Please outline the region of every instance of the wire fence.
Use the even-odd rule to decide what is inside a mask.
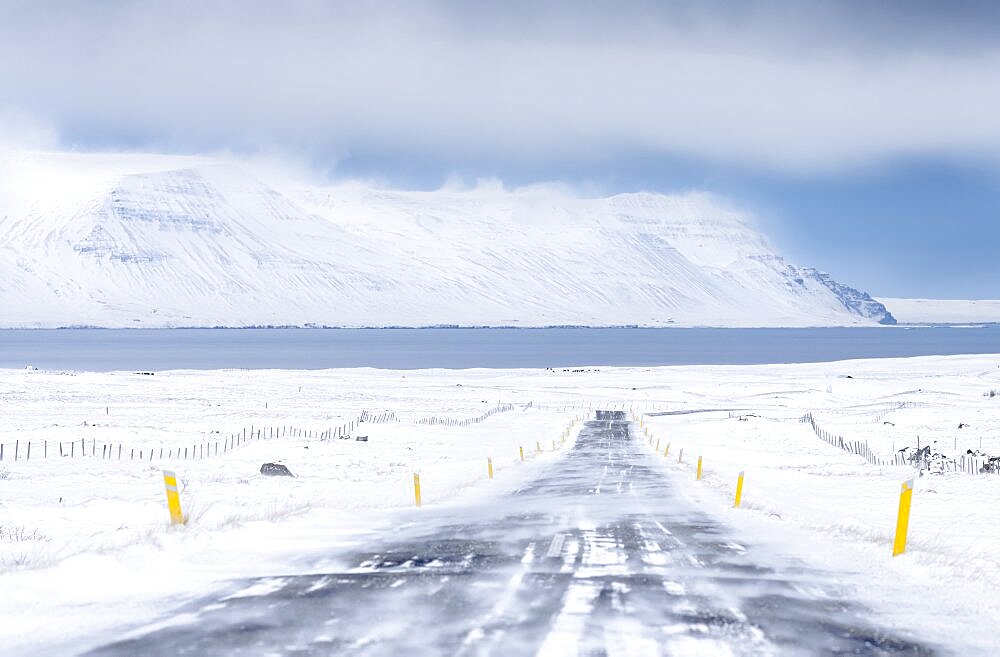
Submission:
[[[880,466],[910,466],[920,471],[936,473],[994,474],[1000,474],[1000,457],[969,454],[962,455],[957,458],[950,458],[940,454],[932,454],[929,446],[909,451],[896,451],[891,459],[882,458],[868,445],[867,441],[847,439],[821,428],[816,422],[811,412],[802,416],[801,421],[810,424],[815,435],[829,444],[865,459],[870,464]]]
[[[0,443],[0,461],[26,461],[53,458],[95,458],[106,460],[150,461],[159,460],[196,460],[223,455],[253,442],[285,438],[297,438],[327,440],[350,437],[350,433],[363,423],[376,424],[397,422],[396,414],[392,411],[374,412],[363,410],[356,418],[339,426],[322,429],[308,429],[289,425],[260,427],[252,425],[228,436],[194,442],[189,445],[169,446],[130,446],[125,443],[100,441],[96,438],[84,438],[67,441],[30,440],[26,441],[16,440],[12,443]]]
[[[506,403],[502,403],[480,416],[472,418],[466,418],[462,419],[443,417],[433,417],[416,420],[415,424],[424,425],[437,426],[435,425],[464,427],[480,423],[497,414],[512,411],[518,407],[514,404]],[[533,407],[533,403],[530,402],[522,407],[525,410]]]

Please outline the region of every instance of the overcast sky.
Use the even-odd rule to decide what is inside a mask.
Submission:
[[[0,146],[265,154],[300,160],[328,177],[370,175],[403,186],[435,187],[451,176],[497,176],[513,184],[556,179],[612,191],[710,189],[751,210],[791,258],[828,269],[849,283],[886,295],[1000,297],[1000,275],[994,266],[1000,233],[1000,3],[976,2],[592,2],[182,2],[60,2],[0,0]]]

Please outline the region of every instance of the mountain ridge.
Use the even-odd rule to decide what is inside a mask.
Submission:
[[[390,190],[354,183],[323,187],[292,183],[266,184],[240,166],[198,158],[37,155],[1,169],[0,192],[0,326],[38,328],[75,325],[112,327],[285,326],[810,326],[865,325],[892,321],[891,313],[871,297],[816,270],[787,263],[739,213],[722,207],[700,192],[674,196],[643,192],[583,199],[548,185],[510,191],[496,186],[429,192]]]

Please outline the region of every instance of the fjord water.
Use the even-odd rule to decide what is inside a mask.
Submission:
[[[680,328],[658,329],[621,328],[473,329],[108,329],[0,330],[0,367],[96,371],[241,368],[256,369],[314,369],[354,367],[405,369],[432,368],[528,368],[590,366],[633,366],[820,362],[846,359],[1000,353],[1000,324],[971,327],[888,327],[854,328],[760,329]]]

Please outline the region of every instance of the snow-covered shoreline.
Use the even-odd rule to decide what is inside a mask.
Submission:
[[[1000,300],[952,300],[905,298],[879,298],[886,305],[900,323],[909,324],[965,324],[1000,323]]]
[[[0,398],[5,419],[0,442],[77,440],[120,443],[157,454],[155,461],[54,457],[0,462],[0,585],[3,646],[13,654],[62,654],[127,630],[203,593],[243,577],[332,569],[345,546],[378,539],[396,523],[419,521],[412,504],[412,472],[420,471],[425,505],[497,498],[560,459],[572,442],[559,440],[569,421],[597,406],[634,409],[670,457],[653,457],[705,509],[741,529],[749,540],[843,574],[843,585],[881,616],[966,654],[987,645],[1000,616],[987,602],[1000,582],[1000,541],[991,504],[1000,492],[1000,476],[954,474],[921,476],[917,481],[908,554],[893,560],[889,555],[900,481],[914,474],[909,467],[875,467],[818,439],[800,417],[810,411],[824,428],[866,441],[884,455],[917,438],[948,454],[976,448],[1000,454],[1000,396],[1000,355],[871,360],[801,365],[602,368],[598,371],[478,370],[173,371],[147,375],[0,370]],[[293,426],[318,432],[357,416],[363,409],[393,411],[399,422],[360,425],[369,442],[289,438],[253,442],[227,454],[201,460],[159,460],[158,450],[218,439],[249,426]],[[165,466],[177,471],[189,524],[180,530],[168,528],[161,470]],[[282,461],[298,476],[295,480],[263,478],[256,472],[264,461]],[[504,402],[516,407],[463,426],[418,423],[429,417],[474,420]],[[743,510],[730,509],[736,473],[747,471]],[[692,463],[704,455],[705,478],[695,483]],[[496,480],[486,479],[486,457],[494,457]],[[522,466],[517,448],[524,446],[530,460]],[[973,627],[954,637],[958,620]],[[675,462],[682,447],[686,463]]]

